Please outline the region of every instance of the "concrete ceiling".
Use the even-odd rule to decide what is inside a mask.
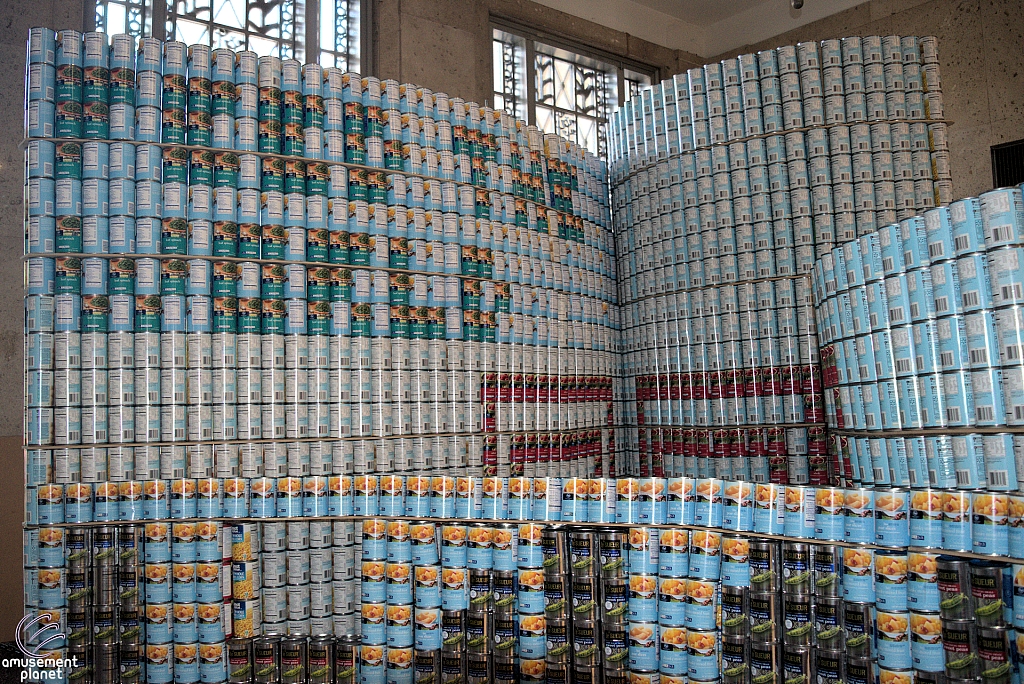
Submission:
[[[743,46],[761,41],[861,4],[868,0],[806,0],[802,10],[792,10],[789,0],[534,0],[541,4],[669,48],[683,50],[707,58],[713,57]]]
[[[643,5],[696,26],[707,26],[736,15],[753,7],[769,1],[770,0],[635,0],[638,4]]]

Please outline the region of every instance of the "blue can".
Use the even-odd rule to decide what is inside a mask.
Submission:
[[[875,543],[882,546],[895,547],[901,547],[908,546],[910,542],[909,531],[909,491],[899,489],[875,490]]]
[[[910,613],[903,611],[883,611],[880,607],[876,615],[876,642],[879,665],[888,669],[908,669],[912,668],[910,626]]]
[[[984,226],[984,237],[986,246],[990,248],[1004,245],[1019,244],[1024,238],[1024,201],[1020,187],[994,189],[982,194],[979,200],[973,200],[972,208],[977,207]]]
[[[1003,493],[984,492],[973,494],[971,503],[972,511],[972,543],[974,553],[989,555],[1006,556],[1009,552],[1009,495]]]
[[[848,601],[860,603],[873,603],[875,599],[874,568],[874,552],[870,549],[855,547],[843,549],[843,597]]]
[[[845,537],[847,542],[870,544],[875,543],[875,528],[874,491],[869,489],[847,489],[844,496],[845,524]]]
[[[906,551],[878,551],[875,556],[875,588],[876,602],[879,608],[889,611],[904,611],[908,609],[908,556]]]
[[[972,537],[971,496],[970,492],[952,491],[943,491],[943,548],[947,550],[960,551],[967,551],[973,548]]]

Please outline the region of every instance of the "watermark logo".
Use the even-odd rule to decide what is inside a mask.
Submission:
[[[16,645],[24,657],[20,658],[5,658],[0,663],[5,668],[20,668],[20,682],[30,682],[61,681],[65,679],[65,671],[73,670],[77,665],[77,658],[60,658],[55,650],[65,643],[66,635],[61,629],[60,621],[55,612],[43,611],[37,615],[27,614],[19,621],[15,635]]]
[[[28,614],[23,617],[17,625],[15,639],[18,648],[26,657],[38,659],[44,657],[47,645],[56,645],[64,640],[66,636],[61,630],[59,621],[49,612],[43,612],[35,616]]]

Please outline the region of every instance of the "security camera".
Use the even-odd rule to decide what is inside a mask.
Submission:
[[[792,9],[797,10],[801,10],[804,4],[804,0],[791,0],[791,5]]]

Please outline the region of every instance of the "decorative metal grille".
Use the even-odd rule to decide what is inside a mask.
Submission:
[[[651,82],[651,75],[619,62],[614,58],[596,58],[548,44],[526,30],[495,27],[493,31],[492,49],[494,108],[503,110],[523,120],[529,121],[545,132],[555,133],[574,141],[599,156],[606,156],[608,147],[608,122],[612,113],[619,105],[621,79],[623,97],[627,100]]]
[[[525,120],[527,116],[526,108],[525,41],[498,30],[493,30],[492,55],[494,90],[494,108],[503,110],[513,116]]]
[[[262,55],[272,55],[284,58],[302,57],[297,52],[296,16],[305,12],[301,0],[175,0],[168,4],[167,35],[188,44],[205,43],[215,48],[223,47],[235,50],[252,50]]]
[[[323,66],[335,66],[348,70],[360,70],[360,21],[359,0],[167,0],[164,36],[190,44],[207,44],[215,48],[223,47],[238,50],[252,50],[259,54],[304,60],[319,59]],[[109,34],[128,33],[138,37],[154,35],[153,21],[161,22],[163,17],[154,17],[153,0],[95,0],[95,29]],[[306,16],[319,20],[319,31],[309,40],[318,41],[319,45],[306,45]]]
[[[97,30],[105,32],[109,35],[120,33],[127,33],[137,36],[148,35],[152,34],[152,7],[144,0],[97,0],[95,8],[95,25]]]
[[[354,0],[306,0],[313,2],[319,1],[320,5],[319,20],[320,64],[325,67],[336,67],[349,71],[360,71],[360,46],[358,30],[360,23],[359,3]]]
[[[607,155],[607,123],[610,112],[617,103],[615,96],[616,68],[608,65],[605,69],[587,66],[537,51],[534,61],[536,80],[535,106],[537,126],[546,132],[555,133],[573,141],[601,156]]]

